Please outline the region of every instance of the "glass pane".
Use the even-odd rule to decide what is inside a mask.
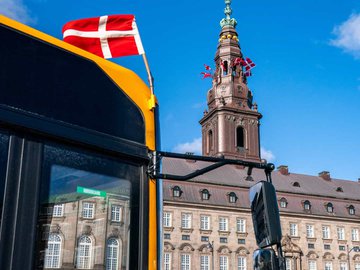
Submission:
[[[8,153],[9,136],[0,133],[0,225],[1,227],[2,219],[3,205],[4,199],[5,181],[6,169]]]
[[[140,176],[140,170],[137,166],[115,160],[49,146],[45,146],[39,209],[36,269],[60,268],[65,269],[129,269],[130,237],[136,238],[138,227],[130,225],[132,217],[138,214],[138,188]]]

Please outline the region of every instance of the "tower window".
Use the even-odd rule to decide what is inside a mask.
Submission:
[[[208,152],[207,150],[208,154],[212,149],[213,151],[213,134],[212,130],[209,130],[208,135],[208,150],[207,148]]]
[[[239,148],[243,148],[245,147],[244,138],[244,131],[243,127],[239,126],[238,128],[237,126],[236,133],[236,146]]]

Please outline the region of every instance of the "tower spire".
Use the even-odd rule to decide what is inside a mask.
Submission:
[[[243,57],[239,43],[238,35],[236,28],[237,22],[235,18],[231,18],[232,11],[231,6],[231,0],[225,0],[225,17],[220,22],[221,29],[219,42],[217,48],[214,60],[216,66],[212,82],[212,86],[207,95],[207,102],[208,108],[200,122],[202,126],[202,145],[203,155],[214,156],[220,155],[230,158],[238,158],[251,161],[260,161],[259,128],[261,115],[258,111],[257,106],[253,101],[252,93],[247,84],[247,80],[244,74],[242,61]]]
[[[230,0],[225,0],[225,4],[226,6],[224,10],[225,16],[220,22],[220,26],[223,28],[227,26],[230,26],[234,28],[236,27],[237,23],[236,19],[230,17],[231,13],[232,15],[232,10],[230,6],[232,1]]]

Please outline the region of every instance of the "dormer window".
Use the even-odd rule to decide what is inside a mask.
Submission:
[[[202,191],[201,189],[201,199],[204,200],[209,200],[210,196],[210,194],[208,190],[207,189],[203,189]]]
[[[305,202],[304,200],[304,210],[311,210],[311,206],[310,201],[306,200]]]
[[[288,201],[287,203],[286,197],[285,199],[284,197],[280,199],[280,207],[283,208],[287,208]]]
[[[295,187],[300,187],[300,186],[299,182],[294,182],[292,185]]]
[[[333,205],[333,204],[329,202],[329,203],[326,204],[326,209],[328,213],[333,213],[334,210]]]
[[[229,202],[232,203],[236,203],[237,199],[238,199],[235,193],[233,192],[231,192],[228,194],[229,198]]]
[[[355,207],[352,205],[351,204],[348,208],[349,214],[351,215],[355,215]]]
[[[180,187],[178,186],[174,186],[172,190],[173,194],[173,197],[180,197],[182,193],[182,191]]]
[[[343,192],[343,189],[341,187],[337,187],[336,190],[338,192]]]

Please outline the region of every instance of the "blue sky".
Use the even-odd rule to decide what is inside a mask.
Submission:
[[[243,53],[257,64],[248,83],[263,115],[261,126],[261,144],[264,157],[278,165],[288,165],[290,172],[316,175],[319,171],[328,170],[334,178],[357,180],[360,176],[359,162],[360,142],[360,2],[356,0],[335,1],[315,0],[293,0],[254,1],[232,0],[233,17],[239,22],[237,28]],[[201,80],[199,72],[203,71],[203,64],[213,65],[220,30],[219,21],[223,18],[224,0],[177,1],[79,0],[0,0],[0,12],[60,39],[62,26],[69,20],[113,14],[135,14],[145,50],[155,79],[155,91],[161,106],[161,125],[162,149],[168,151],[189,151],[198,152],[200,148],[201,127],[198,123],[206,106],[206,92],[211,86],[210,80]],[[111,60],[135,71],[146,81],[147,75],[140,55]]]

